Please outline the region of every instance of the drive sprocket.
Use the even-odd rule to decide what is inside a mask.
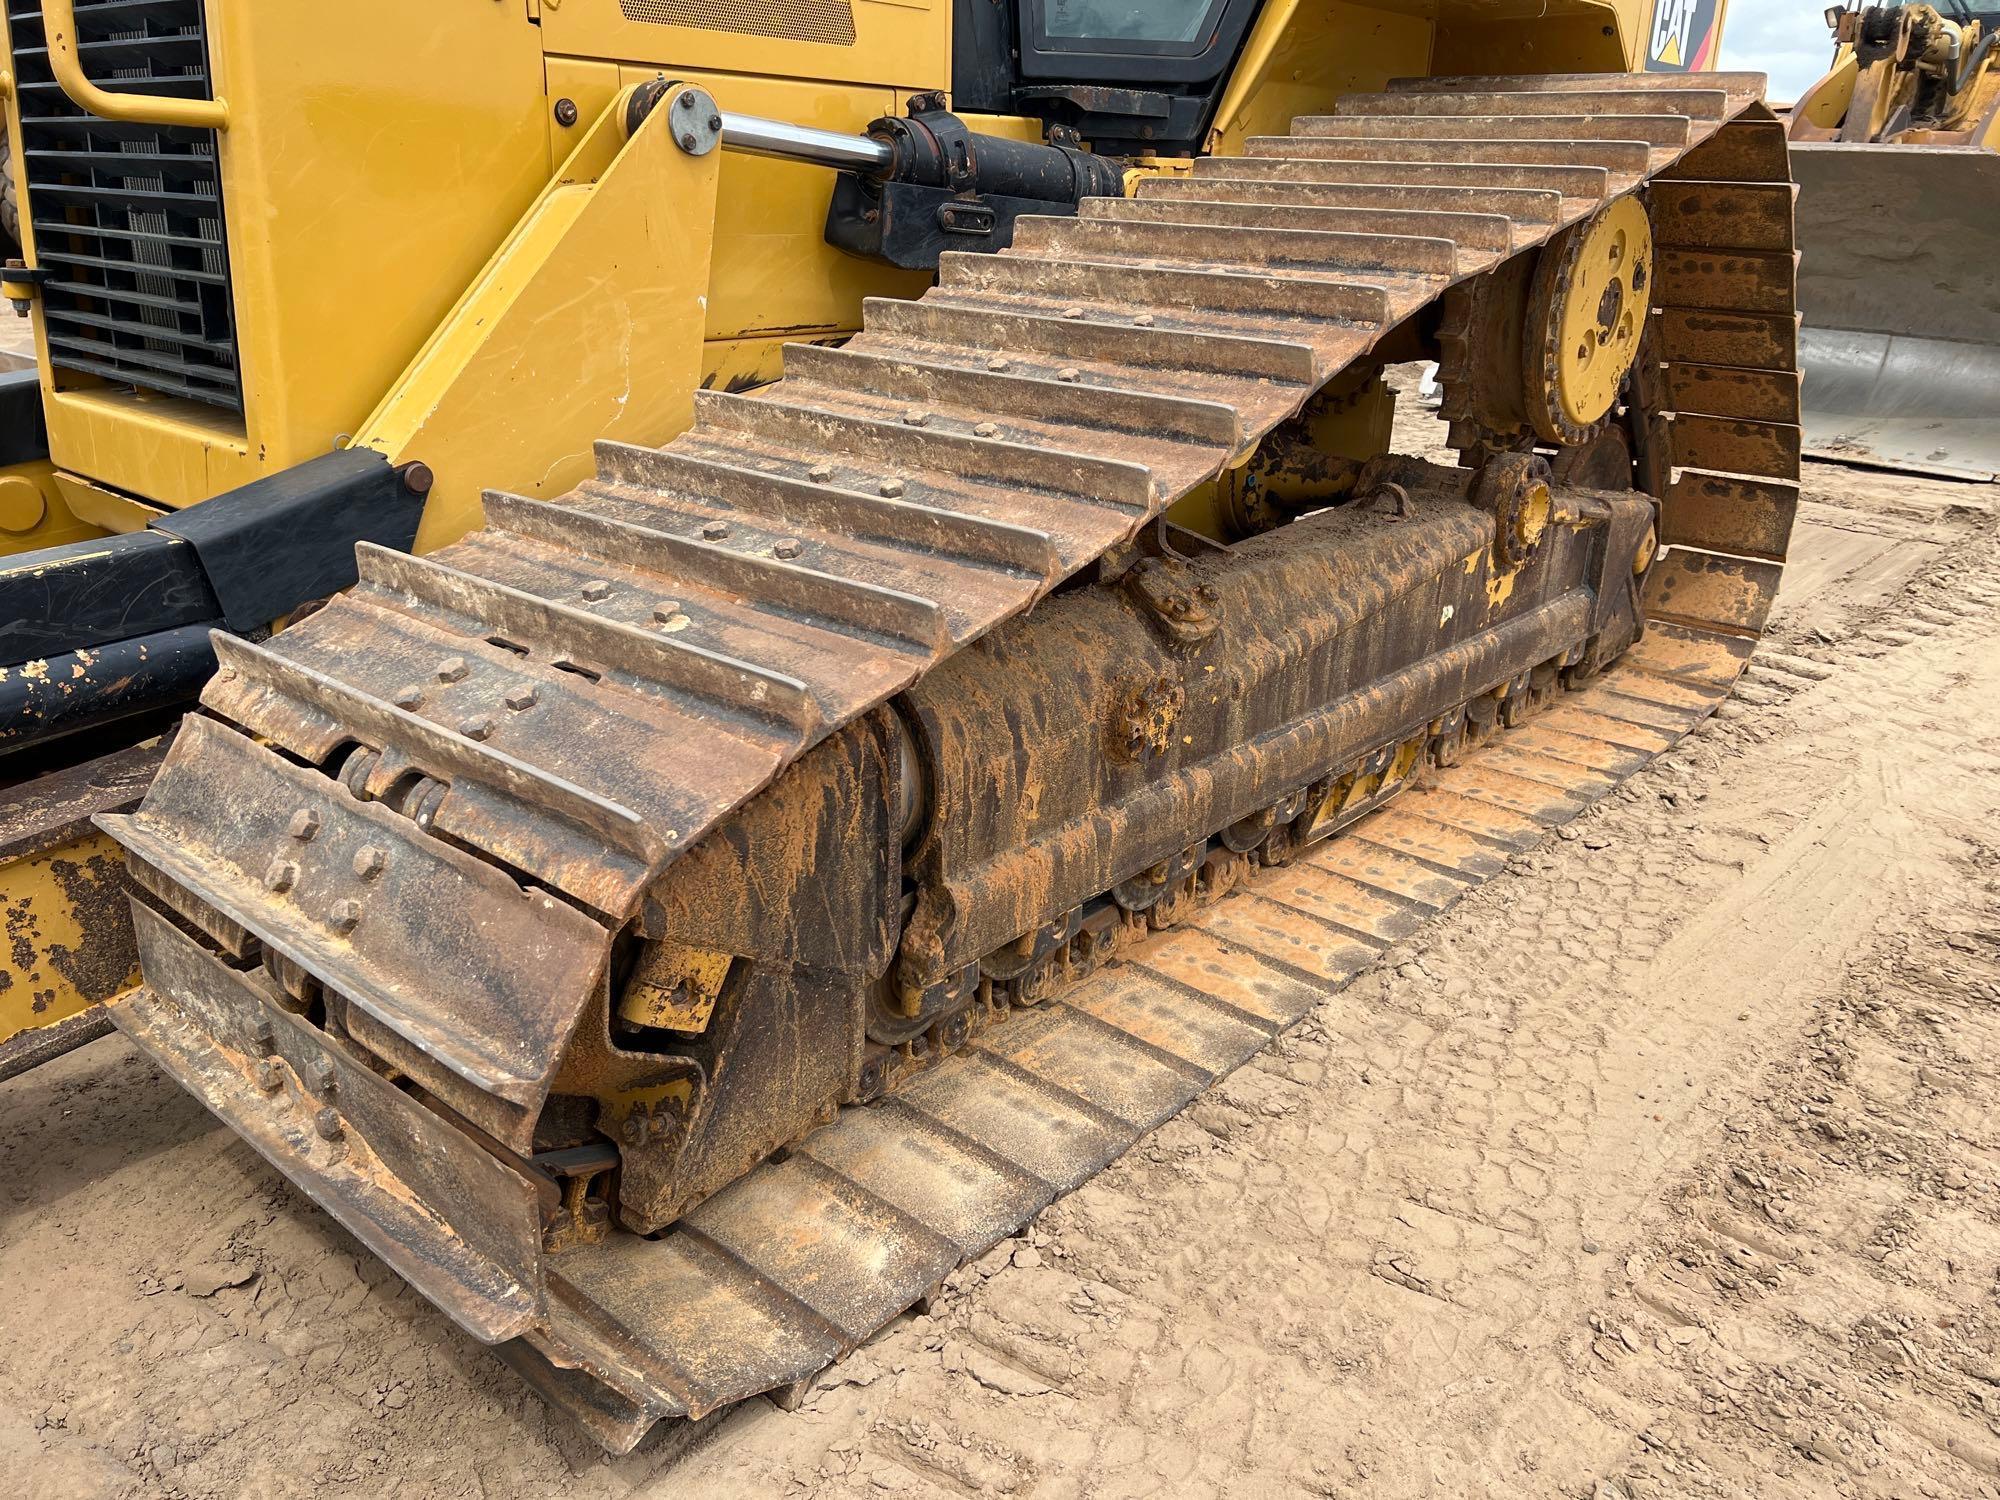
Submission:
[[[1526,414],[1540,439],[1564,447],[1579,446],[1594,437],[1612,411],[1622,385],[1634,363],[1645,324],[1653,271],[1652,232],[1646,209],[1637,197],[1626,197],[1556,236],[1538,258],[1530,281],[1522,346],[1522,394]]]

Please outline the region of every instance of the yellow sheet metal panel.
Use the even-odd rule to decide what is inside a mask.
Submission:
[[[940,89],[948,87],[950,0],[763,0],[754,6],[728,0],[541,0],[541,27],[550,55],[614,59],[647,66],[650,74],[666,67],[675,79],[718,73],[888,85],[911,89]]]
[[[44,405],[51,453],[60,468],[176,508],[254,479],[274,466],[255,457],[240,422],[230,412],[140,391],[122,391],[93,382],[92,388],[52,392],[44,365]],[[73,378],[65,372],[62,379],[66,387]]]
[[[870,296],[916,297],[931,283],[929,274],[906,272],[844,254],[825,243],[825,220],[835,175],[824,168],[724,152],[713,228],[716,238],[707,314],[707,337],[725,339],[777,334],[795,337],[858,329],[862,298]],[[678,69],[672,75],[707,88],[723,108],[841,132],[861,133],[874,118],[902,113],[906,96],[884,88],[714,75]],[[626,69],[627,82],[653,77],[652,70]]]
[[[773,382],[782,377],[785,344],[793,342],[837,344],[843,341],[843,335],[810,336],[800,339],[779,335],[739,339],[709,339],[705,345],[701,383],[702,389],[740,392]]]
[[[752,169],[749,160],[724,154],[720,163],[722,195],[714,228],[719,243],[711,276],[701,388],[736,391],[777,380],[782,372],[782,345],[793,339],[835,339],[858,329],[860,298],[870,295],[915,296],[929,279],[845,256],[824,242],[824,215],[833,180],[828,172],[805,173],[806,197],[789,203],[764,193],[769,180]],[[693,79],[711,92],[724,91],[744,111],[824,108],[831,96],[841,128],[859,131],[880,114],[898,108],[896,93],[877,89],[833,90],[820,86],[768,89],[770,81],[710,75]],[[569,99],[578,108],[579,124],[566,128],[551,124],[565,155],[621,88],[653,74],[607,62],[554,56],[548,63],[548,90],[552,100]],[[778,304],[753,302],[764,277],[743,272],[735,264],[752,253],[776,260],[784,273]],[[1014,117],[967,116],[975,127],[1024,139],[1040,140],[1041,122]]]
[[[156,743],[123,750],[11,788],[0,812],[0,973],[0,1077],[6,1076],[20,1036],[48,1028],[137,983],[137,954],[130,921],[123,851],[91,823],[95,814],[130,810],[144,793],[164,750]]]
[[[233,123],[220,149],[249,428],[258,459],[286,465],[328,450],[366,416],[540,189],[551,171],[539,32],[520,5],[491,0],[438,7],[399,0],[343,0],[338,6],[283,0],[244,5],[212,0],[208,8],[215,76],[230,98]]]
[[[106,485],[178,507],[329,450],[362,421],[545,181],[551,166],[540,34],[519,3],[455,3],[444,9],[400,0],[345,0],[337,6],[274,0],[245,5],[212,0],[207,9],[212,72],[231,114],[219,148],[245,405],[242,419],[175,400],[104,390],[57,395],[48,405],[52,454],[60,466]]]
[[[1717,69],[1728,0],[1618,0],[1621,30],[1625,37],[1636,37],[1638,46],[1626,48],[1634,71],[1692,72]]]
[[[1255,24],[1225,90],[1208,143],[1211,154],[1234,154],[1249,135],[1288,134],[1293,116],[1325,112],[1341,93],[1379,89],[1389,78],[1428,73],[1433,22],[1418,9],[1368,7],[1343,0],[1271,0]]]
[[[416,543],[420,552],[446,545],[480,523],[480,495],[488,487],[544,499],[565,492],[591,473],[593,444],[600,438],[657,444],[688,426],[703,359],[703,300],[708,286],[720,150],[692,156],[675,144],[670,128],[678,91],[663,101],[629,140],[624,136],[625,93],[613,98],[560,171],[357,437],[400,463],[422,461],[435,476]]]
[[[9,944],[0,955],[0,1043],[28,1029],[51,1025],[137,983],[137,953],[132,941],[122,878],[123,854],[108,837],[87,829],[61,845],[0,864],[0,923],[4,925]]]
[[[1448,8],[1440,15],[1432,68],[1434,74],[1539,74],[1569,72],[1624,72],[1635,67],[1640,42],[1635,0],[1621,0],[1620,6],[1553,2],[1545,7],[1534,0],[1501,0],[1497,3]]]
[[[53,465],[46,460],[34,460],[0,467],[0,557],[102,536],[105,530],[79,517],[72,508],[58,482]]]
[[[168,514],[166,510],[137,501],[65,471],[56,470],[52,480],[71,511],[96,531],[112,534],[126,534],[145,529],[157,517]]]

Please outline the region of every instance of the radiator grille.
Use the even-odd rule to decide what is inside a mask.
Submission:
[[[39,265],[52,274],[42,290],[51,360],[57,367],[240,412],[242,403],[214,131],[117,123],[88,114],[70,102],[52,76],[38,0],[7,0],[23,131],[16,145]],[[73,0],[85,74],[104,89],[201,98],[212,97],[201,0]]]
[[[851,0],[619,0],[624,17],[634,21],[737,33],[778,39],[850,46],[856,39]]]

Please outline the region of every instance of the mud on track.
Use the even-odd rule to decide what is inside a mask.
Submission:
[[[0,1467],[34,1495],[837,1496],[1561,1495],[2000,1496],[2000,883],[2000,569],[1994,488],[1917,482],[1814,465],[1774,635],[1735,702],[1681,749],[1473,896],[1106,1173],[830,1375],[794,1414],[758,1403],[608,1462],[114,1036],[0,1090]]]

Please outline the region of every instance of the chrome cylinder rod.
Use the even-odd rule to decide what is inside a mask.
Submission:
[[[851,135],[725,111],[721,112],[721,142],[725,149],[749,154],[799,162],[872,176],[887,173],[894,161],[893,148],[886,142],[872,137]]]

